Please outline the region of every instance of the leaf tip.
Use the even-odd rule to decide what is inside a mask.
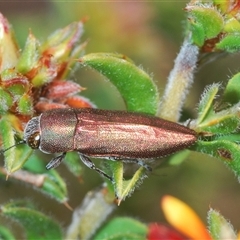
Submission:
[[[73,211],[73,209],[67,201],[62,203],[65,205],[64,206],[71,211]]]

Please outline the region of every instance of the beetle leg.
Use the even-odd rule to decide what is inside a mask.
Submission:
[[[107,178],[112,182],[113,182],[113,181],[112,177],[111,177],[105,173],[100,169],[96,167],[94,163],[86,156],[82,154],[79,151],[78,153],[79,155],[81,160],[87,167],[96,171],[101,175]]]
[[[46,169],[49,170],[53,168],[54,168],[58,167],[63,160],[66,154],[67,153],[64,153],[54,158],[46,165]]]

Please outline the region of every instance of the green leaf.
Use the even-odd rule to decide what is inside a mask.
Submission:
[[[12,219],[16,221],[21,225],[22,225],[25,231],[26,235],[26,239],[37,239],[39,240],[44,239],[42,240],[49,239],[56,239],[54,240],[62,239],[62,233],[60,225],[54,221],[49,217],[40,212],[28,207],[30,206],[27,203],[14,201],[14,202],[9,203],[2,206],[1,207],[1,214]]]
[[[46,168],[44,163],[41,157],[37,155],[37,153],[33,154],[29,157],[28,161],[26,161],[23,167],[23,169],[24,169],[32,173],[41,173],[46,172]]]
[[[15,83],[11,84],[11,85],[7,87],[7,91],[13,96],[14,96],[14,100],[17,101],[21,98],[21,96],[29,90],[29,87],[27,83],[26,84],[18,83]],[[0,94],[1,96],[1,92]]]
[[[199,7],[195,7],[192,12],[191,12],[194,17],[196,22],[204,27],[205,35],[207,39],[213,38],[217,36],[223,28],[224,24],[224,20],[222,16],[215,8]]]
[[[197,125],[195,129],[198,132],[202,133],[207,132],[215,134],[227,134],[235,132],[238,128],[240,124],[239,113],[239,104],[234,105],[223,110],[215,112],[214,107],[214,99],[218,91],[220,85],[218,84],[213,84],[213,85],[207,88],[203,94],[201,100],[199,104],[199,112],[197,120]]]
[[[213,85],[209,86],[205,89],[203,94],[202,94],[198,109],[198,114],[197,121],[198,125],[202,123],[208,116],[213,115],[213,102],[219,89],[220,85],[218,84],[211,84]]]
[[[200,25],[194,21],[190,19],[189,18],[191,29],[192,35],[192,39],[193,43],[197,45],[198,46],[203,46],[205,38],[204,29],[205,28],[201,25]]]
[[[146,238],[147,233],[148,229],[146,225],[138,221],[131,218],[124,217],[120,218],[121,217],[117,218],[116,218],[111,221],[106,225],[94,236],[93,240],[115,240],[132,239],[145,240]]]
[[[3,240],[14,240],[16,239],[10,231],[10,230],[3,226],[0,226],[0,239]]]
[[[96,70],[107,78],[115,85],[122,96],[126,104],[127,110],[132,111],[147,113],[155,115],[158,107],[159,99],[157,88],[155,84],[149,75],[140,68],[133,64],[134,63],[123,55],[116,54],[98,53],[84,55],[80,60],[81,63],[92,68]]]
[[[183,150],[179,152],[178,152],[170,157],[170,158],[167,162],[167,164],[173,166],[177,166],[179,165],[189,156],[190,152],[189,150]]]
[[[222,50],[232,53],[237,52],[240,50],[240,33],[231,33],[233,34],[229,34],[223,38],[220,42],[216,44],[216,48]]]
[[[35,154],[29,158],[28,162],[24,165],[24,169],[28,169],[29,173],[30,174],[39,173],[35,176],[42,177],[42,181],[40,185],[34,187],[38,187],[39,190],[43,193],[49,196],[62,203],[66,203],[68,199],[68,195],[66,183],[65,181],[57,171],[53,169],[49,170],[46,170],[46,168],[41,158]]]
[[[32,153],[33,150],[25,144],[16,147],[12,147],[15,145],[15,137],[14,139],[15,133],[14,129],[15,130],[13,126],[17,124],[17,119],[15,116],[11,115],[4,115],[0,120],[0,133],[2,137],[3,141],[3,149],[7,149],[11,147],[10,149],[4,152],[5,164],[6,169],[9,174],[16,171],[22,167],[23,165],[28,159]]]
[[[58,173],[58,172],[53,169],[48,171],[44,179],[43,185],[41,186],[41,190],[48,195],[65,204],[68,198],[68,197],[66,184],[64,180]]]
[[[20,114],[27,115],[33,115],[33,102],[31,98],[28,94],[24,94],[19,100],[18,105],[18,110]]]
[[[232,17],[232,18],[227,19],[224,26],[224,32],[229,33],[235,33],[240,32],[240,23],[236,18]]]
[[[56,170],[53,170],[47,171],[42,161],[35,153],[34,155],[33,155],[29,158],[27,162],[23,167],[26,170],[19,170],[16,172],[11,174],[11,178],[9,179],[15,179],[19,181],[21,181],[32,186],[32,187],[36,188],[49,197],[53,198],[58,201],[65,204],[67,207],[67,202],[68,196],[67,187],[64,179],[60,176]],[[6,172],[4,171],[2,172],[3,176],[6,176]]]
[[[42,166],[38,169],[32,167],[32,164],[25,164],[23,169],[29,169],[27,170],[19,170],[15,172],[10,175],[10,180],[13,179],[24,182],[26,184],[28,184],[37,189],[41,192],[49,197],[53,198],[69,207],[67,203],[68,197],[67,187],[64,179],[59,175],[57,171],[53,169],[49,171],[48,171]],[[9,175],[6,171],[2,170],[0,174],[1,177],[6,177],[6,174]],[[28,159],[31,163],[32,159],[32,158]]]
[[[0,114],[2,114],[6,113],[11,106],[12,106],[13,102],[12,96],[7,92],[4,89],[0,88]]]
[[[240,124],[240,120],[236,113],[232,112],[231,113],[231,109],[227,109],[223,111],[217,113],[211,117],[207,118],[202,124],[198,125],[197,129],[195,129],[199,132],[207,132],[215,134],[228,134],[236,131]]]
[[[123,167],[123,162],[119,161],[117,162],[109,162],[108,165],[111,169],[113,173],[113,177],[115,185],[114,184],[115,192],[118,202],[118,204],[120,204],[122,200],[123,200],[133,192],[136,186],[140,184],[142,180],[146,177],[146,170],[144,167],[140,167],[129,180],[124,180],[123,175],[124,170],[123,172],[124,165]]]
[[[224,140],[222,136],[220,136],[218,140],[217,137],[215,141],[200,141],[202,140],[197,141],[197,143],[195,147],[197,151],[213,156],[223,161],[236,175],[236,176],[240,177],[240,145],[236,143],[230,141],[231,139],[232,141],[231,136],[224,136]],[[240,138],[238,134],[238,140],[240,143]]]
[[[193,5],[189,4],[186,8],[189,12],[189,16],[188,18],[190,23],[190,27],[192,31],[192,37],[194,41],[194,43],[198,45],[198,46],[202,46],[204,42],[202,41],[208,39],[215,38],[220,33],[223,28],[224,24],[223,18],[216,8],[214,8],[206,6]]]
[[[230,104],[235,104],[239,102],[240,102],[240,73],[237,73],[229,80],[224,92],[223,97],[225,102],[232,103]]]
[[[68,152],[65,157],[64,159],[64,163],[72,174],[74,174],[74,176],[79,177],[81,176],[82,172],[82,165],[81,165],[78,153],[74,152]]]
[[[210,209],[208,213],[208,228],[213,239],[237,239],[237,237],[232,226],[230,222],[229,222],[218,212],[216,210]]]
[[[19,59],[18,63],[16,67],[19,72],[23,74],[25,74],[27,73],[37,66],[37,64],[39,56],[39,44],[37,40],[33,34],[31,33],[30,32],[24,48]]]
[[[213,101],[218,91],[220,85],[214,84],[207,88],[203,94],[201,100],[199,104],[199,112],[197,120],[197,127],[194,129],[198,132],[202,133],[207,132],[215,134],[228,134],[237,131],[240,124],[239,111],[239,103],[238,103],[227,108],[223,105],[225,108],[220,111],[215,110]],[[231,93],[233,96],[233,92],[228,88],[224,93]],[[237,87],[235,83],[234,86]],[[220,107],[221,109],[221,104]]]
[[[46,169],[44,172],[46,173],[34,173],[24,170],[18,170],[18,171],[12,174],[11,175],[11,179],[15,179],[23,182],[30,185],[49,197],[53,198],[69,207],[67,203],[68,197],[67,189],[66,184],[64,180],[57,172],[57,171],[53,170],[46,172]],[[4,171],[1,172],[4,173]]]

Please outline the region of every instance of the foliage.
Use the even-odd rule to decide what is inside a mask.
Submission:
[[[222,1],[214,0],[210,2],[192,1],[186,6],[187,20],[184,43],[176,59],[174,67],[169,76],[168,83],[162,96],[160,98],[156,85],[151,76],[126,56],[122,54],[106,53],[84,53],[87,42],[79,43],[83,30],[84,20],[76,22],[56,31],[41,43],[30,31],[24,48],[21,53],[15,41],[12,30],[6,18],[0,14],[1,41],[0,90],[0,142],[4,151],[5,166],[0,168],[0,176],[18,180],[30,185],[70,208],[68,204],[68,194],[66,184],[61,175],[55,170],[47,171],[40,157],[25,144],[12,147],[23,138],[23,130],[28,120],[50,109],[71,107],[75,108],[96,107],[91,101],[78,94],[86,89],[69,79],[78,68],[91,68],[106,78],[116,87],[124,101],[127,110],[155,115],[173,121],[178,122],[181,116],[182,108],[194,79],[200,54],[226,53],[235,53],[239,51],[240,43],[239,1]],[[74,210],[72,223],[64,234],[58,223],[39,211],[27,201],[14,201],[1,205],[0,212],[3,216],[11,218],[22,225],[27,239],[50,239],[75,238],[80,235],[82,239],[121,239],[126,238],[151,239],[159,233],[159,229],[128,217],[118,217],[111,220],[103,227],[103,222],[115,209],[116,202],[120,205],[121,201],[131,194],[147,175],[145,168],[139,167],[129,179],[124,179],[124,165],[122,161],[109,161],[106,168],[114,180],[114,187],[108,180],[104,179],[106,183],[98,189],[89,193],[80,207]],[[198,106],[197,118],[188,123],[189,127],[196,131],[198,138],[197,142],[191,149],[217,158],[229,167],[240,180],[239,115],[240,90],[239,85],[239,72],[230,79],[222,92],[223,86],[219,83],[215,83],[205,88]],[[228,228],[232,236],[236,238],[230,225],[217,211],[210,210],[208,215],[210,234],[209,238],[220,239],[222,229]],[[70,152],[66,156],[64,162],[73,175],[80,178],[82,173],[82,167],[78,160],[78,154]],[[7,227],[0,226],[0,237],[4,239],[14,239],[13,235]],[[178,161],[174,160],[176,166],[180,164],[187,156],[186,152],[178,155]],[[169,158],[169,163],[174,162]]]

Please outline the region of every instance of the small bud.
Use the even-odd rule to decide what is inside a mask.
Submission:
[[[208,213],[208,216],[209,230],[212,236],[212,239],[238,239],[231,223],[227,220],[217,211],[213,209],[210,209]]]
[[[47,93],[43,96],[49,99],[58,99],[70,96],[75,94],[79,92],[83,89],[80,85],[76,83],[71,81],[67,81],[55,80],[48,85],[45,90],[46,92]]]
[[[32,100],[30,96],[26,94],[24,94],[19,100],[18,105],[18,109],[19,113],[23,114],[24,115],[32,115],[33,113],[33,111]]]
[[[4,89],[0,88],[0,114],[6,113],[12,105],[13,104],[13,100],[11,95],[7,92]]]
[[[27,78],[23,76],[18,76],[17,75],[13,76],[8,80],[5,79],[5,80],[1,82],[2,86],[12,95],[14,102],[17,102],[20,97],[26,92],[28,91],[30,87]]]
[[[83,23],[81,22],[75,22],[62,29],[58,30],[51,35],[47,40],[41,47],[41,51],[43,55],[49,54],[53,56],[55,60],[60,61],[67,61],[76,44],[77,43],[78,43],[83,32]]]
[[[0,72],[8,68],[12,68],[16,66],[18,59],[18,49],[15,40],[11,31],[10,26],[6,18],[0,13]]]
[[[62,108],[66,108],[69,107],[65,105],[60,103],[54,103],[46,101],[40,101],[35,105],[35,109],[39,112],[43,112],[54,109]]]
[[[44,56],[40,61],[39,67],[37,68],[37,72],[35,76],[31,80],[34,87],[40,87],[52,81],[57,75],[57,66],[51,62],[51,56]]]
[[[217,37],[223,28],[224,24],[223,16],[219,13],[217,9],[209,6],[188,5],[185,9],[189,12],[189,18],[190,28],[192,32],[192,36],[193,40],[195,40],[194,44],[202,44],[199,46],[202,46],[203,42],[199,39],[203,39],[205,40]]]
[[[70,97],[65,101],[65,105],[66,103],[69,107],[76,108],[94,108],[96,107],[95,104],[94,104],[88,99],[84,97],[80,96],[72,96],[74,97]]]
[[[20,58],[16,67],[19,72],[23,74],[25,74],[27,73],[37,66],[39,54],[38,53],[38,48],[39,44],[37,40],[34,35],[30,32],[27,40],[25,46],[24,50],[23,50]]]

